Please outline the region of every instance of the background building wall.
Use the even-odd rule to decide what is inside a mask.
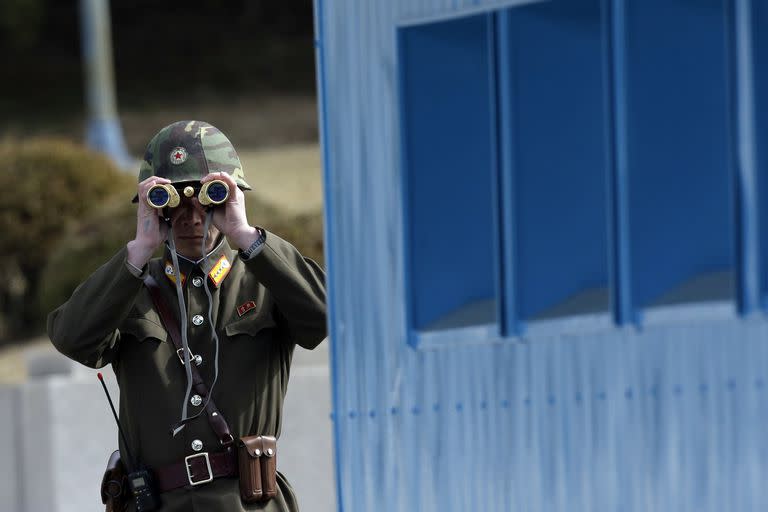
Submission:
[[[413,330],[408,253],[414,244],[409,206],[415,200],[404,186],[404,172],[424,173],[439,184],[445,168],[427,165],[411,170],[405,148],[414,140],[403,133],[402,58],[397,38],[404,27],[460,18],[534,2],[437,2],[316,0],[316,22],[325,174],[327,259],[330,271],[334,424],[339,510],[752,510],[764,507],[768,496],[761,482],[766,444],[759,434],[765,417],[765,315],[743,305],[755,302],[748,291],[761,273],[741,258],[754,247],[759,202],[743,202],[744,177],[755,170],[744,157],[756,148],[741,145],[753,111],[737,109],[755,83],[744,83],[743,70],[761,64],[743,56],[752,35],[734,42],[746,27],[744,13],[757,14],[749,2],[705,2],[702,17],[678,18],[683,41],[686,25],[711,21],[709,9],[718,12],[723,25],[717,29],[720,55],[690,55],[697,65],[722,58],[717,102],[702,100],[700,110],[713,114],[702,123],[690,112],[657,121],[664,132],[689,115],[690,130],[721,130],[717,160],[706,161],[740,200],[718,203],[726,212],[726,236],[707,271],[734,270],[725,283],[726,295],[715,293],[700,282],[672,297],[660,295],[697,272],[663,266],[681,255],[700,256],[686,241],[703,239],[700,224],[676,231],[671,239],[641,249],[657,259],[656,266],[631,266],[632,244],[639,237],[654,241],[654,229],[665,232],[665,214],[656,210],[655,224],[636,224],[638,203],[653,212],[654,191],[667,192],[666,181],[625,191],[626,173],[643,178],[643,158],[664,160],[663,147],[644,144],[628,116],[649,113],[640,102],[627,111],[634,82],[624,80],[637,62],[659,74],[659,99],[664,98],[663,78],[687,79],[679,70],[655,67],[652,55],[622,47],[641,17],[653,21],[651,4],[621,0],[601,2],[602,44],[613,82],[603,94],[608,118],[605,180],[595,182],[611,189],[606,222],[611,301],[605,312],[517,323],[519,309],[499,307],[496,324],[435,332]],[[670,210],[678,224],[700,184],[685,157],[673,168],[675,188],[679,186],[679,209]],[[461,225],[447,249],[464,250]],[[714,148],[699,144],[689,153],[698,159]],[[695,4],[681,0],[667,3],[684,13]],[[673,81],[667,87],[685,101],[685,88]],[[456,203],[455,209],[472,215],[472,205]],[[442,279],[462,281],[458,273],[444,273]],[[566,89],[571,85],[565,78],[552,87]],[[628,293],[632,283],[646,295]],[[714,126],[715,118],[729,126]]]

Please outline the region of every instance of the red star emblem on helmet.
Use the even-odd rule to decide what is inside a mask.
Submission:
[[[185,162],[188,155],[186,150],[182,147],[175,147],[170,153],[170,162],[175,165],[179,165]]]

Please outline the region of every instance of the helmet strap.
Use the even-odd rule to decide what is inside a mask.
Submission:
[[[208,276],[203,277],[204,288],[208,301],[208,324],[211,328],[215,348],[214,369],[214,380],[210,387],[204,403],[197,414],[187,417],[189,399],[191,394],[193,382],[191,367],[192,362],[190,357],[191,351],[188,344],[187,327],[187,315],[180,275],[180,269],[172,229],[169,222],[168,241],[174,267],[174,275],[178,277],[175,282],[180,312],[182,343],[184,350],[184,365],[187,378],[187,386],[182,406],[181,420],[171,429],[174,437],[185,427],[188,422],[200,416],[206,409],[218,379],[219,369],[219,339],[213,321],[213,298],[208,283]],[[208,234],[213,215],[213,209],[208,209],[205,220],[202,247],[202,259],[208,259],[207,249]]]
[[[211,329],[215,348],[214,369],[214,378],[207,395],[205,402],[201,408],[199,415],[207,408],[208,403],[211,398],[218,379],[219,369],[219,340],[213,320],[213,300],[209,285],[209,279],[207,275],[203,277],[204,288],[208,301],[208,324]],[[207,244],[209,230],[213,215],[213,208],[208,208],[204,225],[203,244],[202,253],[203,251],[203,258],[208,259]]]
[[[190,357],[190,351],[188,341],[188,324],[186,307],[182,288],[180,268],[176,251],[175,242],[171,223],[168,224],[168,242],[174,267],[175,285],[179,307],[180,317],[180,326],[184,357],[184,365],[187,378],[187,385],[182,405],[181,420],[179,424],[173,429],[172,433],[174,437],[183,429],[187,421],[187,406],[191,393],[193,382]]]

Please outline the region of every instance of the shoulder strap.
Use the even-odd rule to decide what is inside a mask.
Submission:
[[[159,314],[163,323],[171,338],[177,354],[183,354],[183,345],[181,339],[179,324],[176,317],[163,297],[158,282],[148,273],[144,280],[144,284],[148,289],[155,307]],[[207,401],[206,410],[209,423],[219,439],[222,445],[227,446],[234,440],[228,424],[216,405],[212,396]],[[209,391],[193,361],[191,368],[195,392],[205,400]]]

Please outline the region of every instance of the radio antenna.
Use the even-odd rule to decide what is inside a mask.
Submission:
[[[102,373],[98,371],[97,376],[103,388],[109,402],[110,407],[117,425],[120,435],[121,436],[127,452],[128,458],[132,468],[136,468],[135,461],[131,452],[126,438],[123,430],[120,423],[110,395],[105,383]]]

